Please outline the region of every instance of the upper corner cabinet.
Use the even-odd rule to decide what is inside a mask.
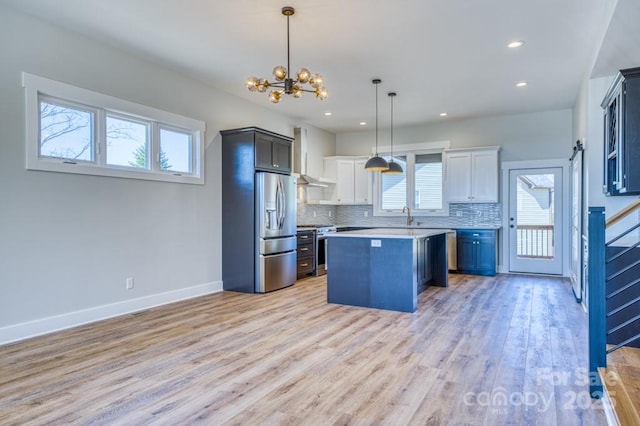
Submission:
[[[452,203],[495,203],[499,202],[498,187],[498,146],[480,148],[445,150],[446,163],[445,168],[445,175],[448,201]]]
[[[604,160],[603,189],[606,195],[635,195],[640,194],[640,169],[637,165],[640,160],[640,67],[629,69],[621,70],[616,76],[601,105],[604,110]]]

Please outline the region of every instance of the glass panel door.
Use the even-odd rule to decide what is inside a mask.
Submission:
[[[510,244],[509,251],[510,262],[509,271],[514,272],[556,274],[562,274],[562,217],[561,213],[562,189],[562,171],[559,167],[549,169],[524,169],[510,170],[509,192],[510,190],[509,237]]]

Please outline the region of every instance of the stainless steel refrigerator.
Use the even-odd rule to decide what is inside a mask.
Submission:
[[[255,175],[255,205],[256,209],[255,216],[256,253],[255,258],[255,292],[262,293],[275,290],[292,285],[296,280],[296,248],[297,244],[296,235],[296,178],[286,175],[258,171]]]
[[[221,131],[222,141],[222,218],[222,284],[224,290],[247,293],[266,292],[292,285],[296,278],[296,180],[291,177],[291,152],[292,138],[254,127]]]

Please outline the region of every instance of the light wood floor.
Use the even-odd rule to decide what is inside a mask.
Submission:
[[[265,295],[220,293],[0,347],[0,424],[228,424],[247,425],[265,424],[504,425],[606,425],[603,411],[588,397],[587,370],[587,316],[573,299],[567,280],[522,276],[476,277],[452,274],[449,288],[429,288],[419,297],[418,310],[411,314],[327,304],[325,278],[308,278],[292,287]]]
[[[607,355],[607,368],[603,369],[602,379],[609,394],[614,403],[615,414],[618,420],[621,425],[640,425],[640,349],[631,347],[623,347]]]

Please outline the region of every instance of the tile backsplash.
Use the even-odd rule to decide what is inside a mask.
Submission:
[[[320,205],[301,203],[297,203],[297,223],[300,225],[333,225],[338,224],[337,219],[337,206],[331,205]]]
[[[406,226],[406,216],[373,216],[373,205],[345,205],[339,206],[298,203],[298,213],[297,218],[299,224],[330,224],[360,226]],[[419,225],[438,227],[492,227],[501,225],[501,203],[462,204],[449,204],[449,216],[414,216],[413,225]]]

